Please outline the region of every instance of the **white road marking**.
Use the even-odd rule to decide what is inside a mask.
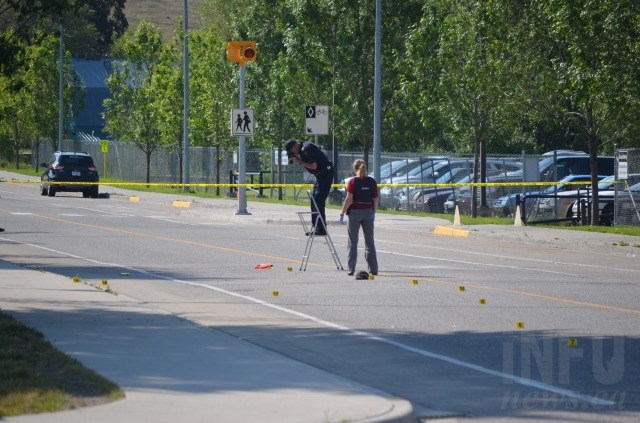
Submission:
[[[429,358],[441,361],[464,368],[511,381],[516,384],[557,394],[598,406],[613,406],[616,402],[581,394],[577,392],[534,380],[512,375],[448,356],[413,347],[407,344],[331,322],[246,295],[240,294],[217,287],[200,283],[185,281],[170,277],[152,273],[144,270],[117,264],[103,262],[33,244],[16,241],[21,244],[82,260],[103,266],[111,266],[146,275],[152,277],[186,285],[195,286],[210,290],[241,299],[311,321],[320,325],[345,332],[370,340],[376,341]]]
[[[576,267],[584,267],[597,268],[609,270],[615,270],[640,272],[640,269],[628,268],[617,268],[608,266],[570,262],[562,262],[551,260],[546,260],[515,256],[501,255],[449,248],[426,245],[422,245],[410,244],[392,241],[376,240],[376,243],[385,243],[410,247],[415,247],[452,252],[456,252],[467,255],[476,255],[486,257],[491,257],[509,260],[527,261],[537,263],[560,265]]]

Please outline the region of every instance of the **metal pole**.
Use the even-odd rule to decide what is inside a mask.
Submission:
[[[381,65],[381,43],[382,31],[381,26],[382,4],[382,0],[376,0],[375,33],[375,44],[374,87],[374,132],[373,137],[374,143],[373,147],[374,151],[373,159],[374,177],[377,181],[380,181],[381,138],[382,119],[381,118],[381,76],[382,72]]]
[[[189,189],[187,185],[190,181],[189,174],[190,163],[189,156],[190,149],[189,132],[189,71],[188,67],[189,63],[188,56],[188,1],[184,0],[184,18],[183,51],[183,170],[183,177],[184,191],[188,191]]]
[[[58,143],[58,150],[61,151],[64,134],[64,41],[63,39],[64,35],[64,31],[62,23],[62,20],[60,20],[60,29],[59,52],[59,120]]]
[[[238,181],[239,186],[238,189],[238,207],[236,215],[251,215],[247,211],[246,187],[244,186],[246,179],[246,147],[245,136],[239,136],[238,172],[239,170]],[[240,64],[239,97],[239,107],[244,110],[245,107],[245,66]]]

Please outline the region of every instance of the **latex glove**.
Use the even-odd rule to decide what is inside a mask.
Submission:
[[[339,218],[339,222],[340,224],[344,224],[345,223],[344,220],[344,215],[342,214],[340,214]]]

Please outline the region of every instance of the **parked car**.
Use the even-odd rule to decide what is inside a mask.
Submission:
[[[431,157],[429,158],[423,158],[413,163],[412,168],[407,168],[405,173],[394,175],[387,178],[381,178],[380,184],[379,195],[380,206],[386,208],[398,208],[398,201],[396,197],[400,194],[401,188],[390,186],[383,186],[386,185],[397,184],[416,183],[415,181],[422,172],[437,172],[436,168],[438,163],[446,162],[446,159],[439,157]],[[431,175],[431,183],[435,179]]]
[[[573,192],[573,194],[562,194],[565,195],[574,195],[577,187],[585,188],[590,183],[591,175],[569,175],[561,179],[558,184],[544,189],[527,190],[502,196],[495,200],[492,205],[494,216],[505,217],[510,217],[515,215],[516,207],[516,196],[520,195],[521,199],[525,195],[543,195],[568,192]],[[544,212],[548,210],[554,211],[555,203],[555,199],[549,198],[547,199],[538,199],[535,205],[531,205],[526,209],[530,211],[537,207],[543,208]],[[558,213],[558,216],[563,216],[571,217],[568,213],[572,205],[572,201],[566,204],[562,203],[560,210],[564,210],[564,214]],[[585,181],[584,185],[567,184],[567,182],[575,182],[577,181]],[[599,176],[600,180],[604,181],[605,177]],[[609,178],[613,183],[613,176]]]
[[[463,186],[454,190],[447,199],[444,204],[444,209],[445,213],[454,213],[456,204],[460,213],[470,213],[472,206],[472,186]],[[495,199],[504,195],[510,194],[523,191],[521,186],[501,185],[496,186],[490,186],[486,187],[487,199],[487,204],[492,204]],[[494,183],[507,182],[522,182],[522,171],[516,171],[505,174],[494,175],[487,177],[487,183],[496,182]],[[478,186],[477,193],[479,199],[481,189]],[[471,183],[471,180],[463,180],[459,183],[467,182]]]
[[[441,213],[444,211],[443,206],[445,201],[452,192],[454,188],[446,185],[456,183],[471,176],[472,169],[464,168],[451,169],[451,170],[438,178],[434,184],[443,185],[441,188],[437,186],[424,188],[419,188],[409,191],[409,189],[403,189],[399,195],[399,208],[402,210],[432,212],[433,213]]]
[[[599,218],[599,224],[605,226],[613,226],[615,219],[614,215],[616,196],[615,187],[611,185],[607,188],[600,190],[600,185],[599,183],[598,196]],[[636,209],[636,213],[630,213],[631,216],[638,213],[636,208],[640,207],[640,182],[628,187],[628,189],[618,189],[618,206],[626,208],[630,206]],[[578,208],[581,202],[584,203],[585,210],[589,210],[591,206],[591,202],[590,189],[586,189],[584,199],[576,201],[572,204],[571,211],[574,220],[579,218]]]
[[[553,186],[542,191],[540,195],[549,195],[548,198],[537,199],[535,208],[532,212],[536,218],[571,218],[572,214],[571,207],[577,201],[576,197],[587,188],[591,186],[591,175],[570,175],[562,179],[562,182],[576,182],[583,181],[583,184],[568,184]],[[611,185],[613,185],[614,177],[610,175]],[[606,176],[598,176],[599,182]]]
[[[396,176],[405,172],[415,164],[418,163],[418,159],[403,159],[401,160],[397,160],[386,163],[380,167],[380,180],[391,177]],[[342,186],[338,189],[341,193],[344,200],[345,194],[345,188],[348,183],[354,176],[349,176],[351,177],[346,178],[341,181]],[[369,173],[369,176],[374,177],[375,173],[373,171]]]
[[[411,171],[407,174],[397,178],[396,183],[405,184],[435,184],[439,178],[445,183],[449,183],[453,179],[454,175],[458,175],[461,169],[467,175],[459,175],[458,180],[471,174],[473,170],[473,160],[469,159],[459,159],[457,160],[448,160],[434,161],[429,164],[424,164]],[[426,189],[430,190],[434,187],[404,186],[403,187],[393,188],[385,190],[381,192],[381,197],[386,205],[398,209],[407,210],[409,206],[409,200],[414,198],[417,192]],[[513,161],[497,159],[490,159],[486,160],[487,172],[490,175],[507,172],[522,168],[521,164]]]
[[[58,192],[82,192],[84,198],[97,198],[99,194],[99,186],[98,188],[99,177],[97,169],[91,156],[87,153],[75,152],[64,152],[58,151],[53,154],[49,164],[42,162],[41,167],[46,168],[41,175],[41,184],[40,193],[44,196],[54,196]]]
[[[580,155],[568,154],[570,155],[557,156],[554,167],[554,157],[549,157],[541,160],[539,164],[540,181],[558,181],[569,175],[582,174],[590,174],[590,157],[587,155]],[[598,173],[602,175],[610,175],[614,174],[614,157],[597,157]]]

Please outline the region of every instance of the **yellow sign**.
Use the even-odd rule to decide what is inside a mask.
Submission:
[[[108,140],[102,140],[101,145],[101,152],[106,153],[108,152],[108,149],[109,145]]]

